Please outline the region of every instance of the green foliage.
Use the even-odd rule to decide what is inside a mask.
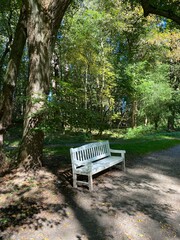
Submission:
[[[13,42],[13,37],[18,19],[19,12],[20,8],[18,1],[12,0],[8,0],[6,1],[2,0],[0,4],[0,105],[1,105],[3,84],[4,80],[4,77],[8,63],[8,59],[11,48],[12,40]]]
[[[115,77],[113,65],[111,63],[111,58],[112,48],[111,44],[107,41],[110,35],[107,31],[107,28],[105,22],[109,21],[107,16],[104,11],[98,11],[98,4],[92,5],[88,2],[85,2],[82,8],[72,17],[68,15],[65,19],[61,31],[62,38],[58,39],[61,46],[58,50],[65,67],[61,69],[61,79],[57,79],[57,83],[59,87],[60,91],[56,91],[56,99],[60,98],[60,110],[63,116],[66,116],[66,124],[76,127],[82,127],[89,131],[93,128],[99,128],[100,131],[107,127],[107,123],[109,119],[114,100],[112,94],[115,85],[114,81]]]
[[[137,101],[137,112],[133,114],[137,116],[137,125],[142,123],[145,118],[150,122],[156,121],[160,122],[161,119],[167,119],[169,112],[167,109],[172,97],[171,93],[172,91],[169,81],[169,67],[166,61],[169,53],[169,47],[172,46],[169,39],[171,34],[168,29],[159,29],[160,19],[151,16],[148,20],[143,18],[141,8],[133,6],[126,1],[121,2],[117,1],[110,1],[106,2],[100,1],[85,1],[76,12],[67,14],[64,20],[61,30],[56,51],[61,60],[61,67],[60,76],[56,78],[56,89],[53,96],[53,103],[49,104],[52,108],[47,111],[50,113],[55,112],[48,118],[49,124],[51,121],[54,129],[61,129],[60,125],[86,129],[86,131],[91,131],[98,128],[100,133],[104,130],[112,127],[129,126],[133,108],[133,102]],[[121,109],[122,100],[125,96],[127,105],[124,113]],[[55,104],[57,109],[54,112]]]
[[[179,87],[179,49],[178,45],[179,35],[179,29],[175,27],[172,28],[172,22],[167,20],[165,25],[162,24],[164,20],[163,18],[151,16],[144,18],[142,8],[136,4],[139,1],[110,1],[98,0],[86,1],[74,1],[62,22],[55,49],[55,53],[59,62],[58,69],[59,71],[57,75],[52,74],[52,85],[51,87],[52,99],[47,101],[46,108],[46,113],[41,127],[46,133],[53,132],[60,132],[64,133],[66,129],[83,128],[87,132],[79,137],[85,140],[87,137],[86,133],[97,129],[101,135],[106,129],[115,128],[124,128],[132,126],[132,116],[134,113],[137,126],[142,125],[146,119],[148,123],[153,124],[157,122],[164,125],[170,117],[174,119],[174,125],[178,128],[179,108],[179,96],[178,91]],[[13,30],[16,24],[21,1],[3,1],[0,16],[1,23],[0,28],[0,55],[2,55],[10,32]],[[23,119],[28,72],[28,64],[27,49],[25,48],[19,77],[15,95],[16,99],[14,106],[14,119]],[[171,2],[165,1],[161,7],[167,9],[167,2],[175,11],[176,1]],[[126,101],[126,107],[122,112],[122,101],[123,97]],[[149,1],[156,6],[160,6],[161,2]],[[137,104],[137,109],[132,109],[135,101]],[[3,70],[4,71],[6,67],[6,61]]]
[[[168,66],[166,65],[160,64],[162,65],[156,65],[156,68],[152,71],[147,72],[145,76],[141,78],[141,84],[138,85],[139,96],[140,102],[140,106],[139,115],[146,117],[151,121],[162,118],[167,118],[168,112],[168,105],[171,100],[172,96],[172,89],[168,81]]]
[[[136,138],[143,136],[147,134],[155,132],[154,131],[153,126],[151,125],[146,126],[140,125],[142,126],[139,126],[135,128],[130,128],[128,129],[126,134],[125,135],[125,139],[129,139]]]

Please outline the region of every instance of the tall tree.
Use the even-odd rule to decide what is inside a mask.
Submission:
[[[110,61],[112,57],[112,47],[110,43],[110,27],[109,30],[106,23],[105,27],[105,21],[109,26],[109,15],[104,13],[103,9],[98,9],[98,5],[96,1],[84,1],[83,7],[79,9],[73,17],[68,15],[66,16],[63,27],[61,30],[60,46],[61,46],[60,50],[61,62],[65,63],[63,68],[61,68],[62,76],[59,82],[61,89],[66,89],[70,87],[74,88],[74,91],[62,91],[60,104],[66,106],[65,113],[69,117],[68,121],[71,126],[79,126],[83,127],[89,132],[94,126],[101,132],[107,123],[107,116],[112,105],[111,93],[113,88],[114,74],[112,65]],[[67,101],[69,104],[72,107],[67,107]],[[67,84],[63,86],[62,80]],[[64,104],[62,104],[62,100],[64,100]]]
[[[42,129],[39,128],[39,125],[43,118],[45,107],[45,102],[49,91],[50,69],[50,62],[58,29],[61,21],[67,8],[71,2],[71,0],[48,0],[50,1],[44,0],[40,1],[34,0],[31,1],[25,0],[24,1],[26,9],[27,29],[27,37],[29,53],[29,80],[27,92],[26,108],[24,120],[23,136],[20,148],[18,160],[28,166],[32,166],[37,164],[40,160],[42,156],[43,144],[44,135]]]

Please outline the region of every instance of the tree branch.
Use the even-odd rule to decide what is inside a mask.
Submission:
[[[144,12],[144,16],[146,17],[150,14],[154,14],[162,16],[166,18],[168,18],[172,20],[178,24],[179,26],[180,24],[180,17],[171,10],[173,9],[165,10],[162,8],[156,8],[158,7],[151,5],[153,4],[150,4],[149,0],[141,0],[141,4],[143,8]]]

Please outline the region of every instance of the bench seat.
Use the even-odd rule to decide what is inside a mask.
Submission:
[[[119,163],[120,161],[119,157],[115,156],[110,156],[112,157],[108,157],[100,160],[95,161],[92,163],[90,163],[84,166],[79,167],[76,169],[76,173],[82,175],[89,175],[91,173],[93,175],[99,172],[107,169]]]

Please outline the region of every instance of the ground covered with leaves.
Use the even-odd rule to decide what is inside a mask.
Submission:
[[[117,167],[111,169],[100,174],[94,178],[94,192],[89,192],[86,188],[80,187],[77,189],[72,189],[72,176],[70,164],[64,165],[61,157],[45,159],[42,169],[35,172],[25,172],[20,168],[0,178],[0,239],[3,240],[109,240],[138,240],[142,239],[147,240],[176,240],[180,238],[180,145],[168,150],[154,153],[138,159],[128,159],[127,164],[127,173],[123,172]]]

